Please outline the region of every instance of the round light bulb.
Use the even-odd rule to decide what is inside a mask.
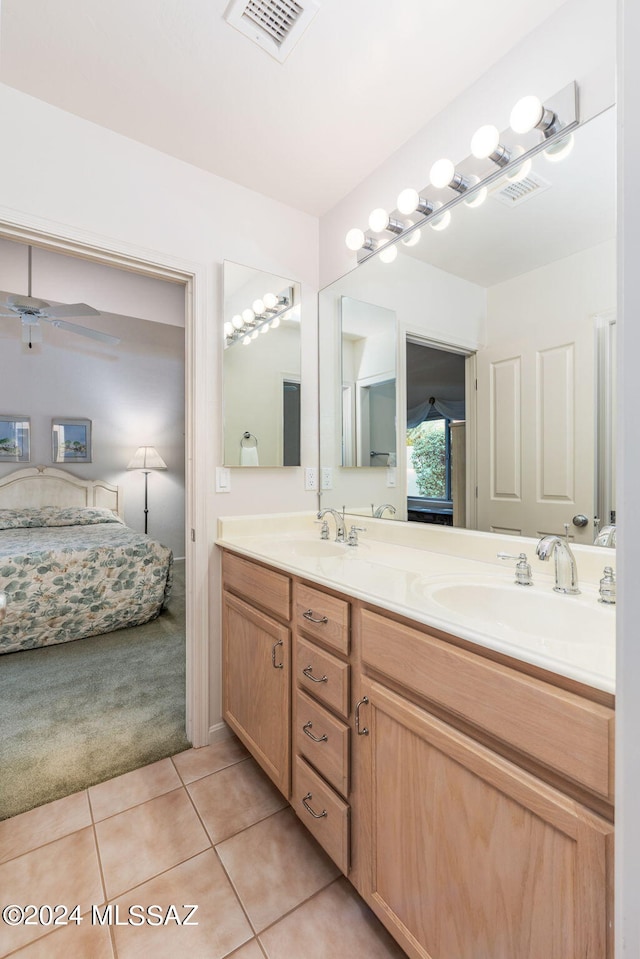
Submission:
[[[441,231],[447,228],[451,221],[451,214],[448,210],[428,222],[432,229],[436,231]]]
[[[482,205],[486,199],[488,194],[488,189],[485,187],[482,188],[463,201],[465,205],[471,208],[476,208]],[[471,185],[473,186],[479,183],[479,178],[474,176],[475,177],[470,178]]]
[[[280,317],[275,317],[271,322],[271,327],[272,329],[276,329],[280,324]]]
[[[403,245],[407,247],[412,247],[418,244],[421,238],[421,229],[416,229],[405,237],[401,238]],[[413,221],[409,220],[406,225],[408,227],[413,226]]]
[[[256,339],[259,335],[259,330],[254,330],[251,334],[251,338],[252,340]]]
[[[449,185],[453,179],[455,174],[455,168],[453,162],[448,159],[444,158],[435,162],[431,168],[430,173],[430,181],[433,186],[437,188],[443,188]]]
[[[498,129],[493,125],[484,125],[475,132],[471,140],[471,153],[478,159],[483,159],[488,157],[495,152],[499,145],[499,139],[500,135]]]
[[[530,157],[514,168],[506,176],[506,180],[510,183],[516,183],[520,182],[528,176],[532,168],[532,161]],[[524,151],[522,147],[519,147],[512,152],[513,159],[517,159],[517,157],[523,155]]]
[[[274,309],[278,303],[276,295],[270,292],[265,294],[263,298],[263,302],[266,309]]]
[[[374,232],[382,232],[387,228],[389,221],[389,216],[386,210],[382,208],[377,208],[371,212],[368,222],[369,228]]]
[[[230,321],[225,322],[223,327],[225,336],[229,337],[233,335],[234,330],[234,326]]]
[[[572,133],[567,136],[562,138],[551,145],[543,151],[544,158],[552,162],[558,162],[566,158],[572,151],[574,143],[574,138]]]
[[[253,322],[255,318],[254,310],[248,308],[242,311],[242,318],[245,324],[248,324]]]
[[[262,315],[265,311],[265,306],[264,302],[260,299],[256,299],[252,305],[253,312],[257,315]]]
[[[510,125],[514,132],[521,134],[526,134],[535,128],[542,118],[544,112],[544,108],[539,98],[535,96],[525,96],[518,101],[513,108],[510,115]]]
[[[357,228],[353,228],[348,231],[345,238],[345,242],[348,249],[355,252],[360,249],[361,249],[365,241],[365,235],[363,231]]]
[[[242,316],[237,314],[232,317],[231,324],[236,329],[241,329],[244,324]]]
[[[396,246],[392,245],[384,248],[379,255],[381,262],[386,263],[391,263],[396,259],[398,251]]]
[[[406,216],[412,213],[417,209],[419,202],[419,195],[418,191],[412,188],[406,188],[398,195],[397,202],[397,210]]]
[[[264,334],[268,333],[269,329],[269,324],[264,324],[260,329],[260,334]]]
[[[245,335],[242,340],[242,344],[246,346],[251,344],[251,338],[249,335]]]

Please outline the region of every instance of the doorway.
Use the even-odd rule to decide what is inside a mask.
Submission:
[[[34,217],[5,218],[0,221],[0,237],[85,259],[102,265],[119,267],[128,271],[181,284],[185,292],[185,512],[187,533],[185,551],[187,588],[186,597],[186,718],[187,736],[195,747],[209,744],[209,604],[201,599],[207,595],[209,555],[207,511],[208,492],[206,462],[208,431],[206,417],[197,415],[198,408],[202,408],[202,396],[207,394],[206,351],[200,347],[207,335],[206,273],[203,265],[186,263],[171,256],[158,254],[151,261],[147,251],[137,249],[128,244],[113,241],[107,246],[100,236],[92,240],[72,229],[60,226],[55,234],[48,231],[45,223],[34,225]]]

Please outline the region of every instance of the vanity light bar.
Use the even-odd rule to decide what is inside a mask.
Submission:
[[[572,82],[544,103],[536,96],[527,96],[518,100],[511,112],[509,129],[500,133],[497,127],[490,125],[479,127],[471,141],[471,155],[456,165],[444,158],[433,164],[430,173],[430,187],[424,191],[405,189],[398,195],[397,210],[389,212],[379,207],[370,214],[368,234],[357,228],[350,229],[345,238],[347,247],[357,254],[359,264],[378,252],[383,262],[393,262],[390,250],[400,238],[405,245],[412,245],[409,238],[430,220],[436,229],[442,229],[450,221],[450,210],[461,201],[470,206],[479,206],[486,195],[489,186],[506,176],[514,182],[529,171],[532,157],[543,151],[548,151],[562,141],[570,146],[569,132],[578,125],[578,92],[576,83]],[[431,188],[441,193],[442,200],[433,200],[426,195]],[[559,146],[553,153],[559,159],[564,153]],[[447,199],[448,190],[456,195]],[[411,214],[412,220],[401,219]],[[381,255],[388,250],[390,255]]]
[[[260,333],[265,333],[279,325],[280,317],[291,309],[294,303],[293,287],[287,287],[278,294],[268,293],[260,300],[255,300],[250,308],[243,310],[241,314],[234,315],[233,319],[224,323],[225,349],[240,342],[247,346]]]

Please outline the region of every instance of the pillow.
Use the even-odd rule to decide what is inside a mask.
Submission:
[[[102,523],[120,523],[124,522],[112,511],[104,508],[70,507],[61,509],[57,507],[33,507],[18,509],[0,509],[0,530],[26,528],[92,525]]]
[[[69,507],[64,509],[57,509],[49,516],[45,517],[46,522],[42,524],[48,527],[67,526],[83,526],[104,523],[124,523],[112,510],[104,508],[88,507],[83,508],[77,507]]]
[[[51,516],[56,508],[52,507],[34,508],[28,508],[0,509],[0,528],[5,530],[10,529],[30,527],[40,527],[45,526],[47,521]]]

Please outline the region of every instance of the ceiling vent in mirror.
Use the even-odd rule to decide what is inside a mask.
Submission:
[[[490,194],[496,199],[508,206],[513,208],[551,187],[551,183],[538,175],[532,173],[517,182],[505,183],[500,183],[497,189]]]
[[[318,0],[232,0],[225,14],[225,19],[232,25],[281,63],[286,59],[319,9]]]

